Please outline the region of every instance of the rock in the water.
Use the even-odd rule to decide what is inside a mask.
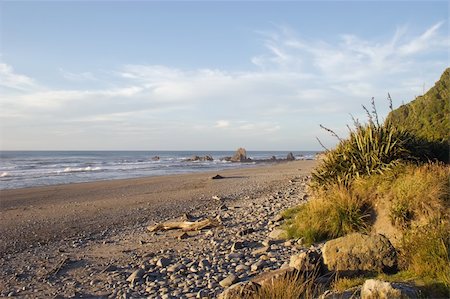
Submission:
[[[233,274],[231,274],[224,279],[219,282],[220,286],[225,287],[223,288],[228,287],[235,283],[237,281],[237,277]]]
[[[143,276],[145,273],[145,271],[141,268],[140,268],[135,271],[128,277],[126,281],[132,283],[133,283],[140,280]]]
[[[314,271],[320,269],[322,265],[322,257],[320,253],[315,250],[309,250],[305,252],[304,252],[291,256],[289,264],[289,266],[294,268],[300,271]]]
[[[250,296],[256,294],[261,287],[260,285],[254,282],[250,281],[246,281],[244,282],[236,283],[228,288],[217,297],[219,299],[226,299],[245,298],[252,297]]]
[[[246,150],[243,148],[239,148],[234,155],[230,160],[233,162],[244,162],[252,160],[248,158],[247,159]]]
[[[412,299],[419,298],[419,294],[417,290],[413,287],[407,284],[401,283],[391,283],[379,280],[374,279],[366,280],[361,289],[361,299],[376,299],[380,298],[399,299]]]
[[[282,229],[275,229],[270,232],[268,237],[275,240],[282,240],[286,239],[286,232]]]
[[[382,235],[367,235],[359,233],[355,233],[326,242],[322,250],[323,258],[324,263],[329,270],[338,271],[345,275],[355,274],[362,271],[371,271],[391,273],[395,271],[397,266],[397,254],[395,249],[387,238]]]
[[[286,159],[289,161],[293,161],[296,160],[295,157],[291,151],[290,154],[289,152]]]

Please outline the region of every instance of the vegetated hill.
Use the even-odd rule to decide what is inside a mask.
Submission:
[[[386,119],[396,126],[407,130],[418,137],[430,142],[431,158],[436,158],[442,161],[449,162],[449,147],[450,125],[450,68],[446,68],[439,81],[425,94],[391,112]]]

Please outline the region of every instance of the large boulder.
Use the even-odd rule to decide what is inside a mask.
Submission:
[[[244,162],[252,160],[248,158],[247,159],[246,150],[243,148],[239,148],[231,158],[230,160],[233,162]]]
[[[391,283],[379,280],[374,279],[366,280],[361,289],[361,294],[360,292],[361,299],[376,299],[380,298],[399,299],[412,299],[419,298],[419,294],[417,290],[413,286],[403,283]]]
[[[357,274],[361,272],[380,272],[391,273],[396,271],[397,265],[397,254],[395,249],[390,242],[385,236],[379,234],[373,235],[369,235],[358,233],[354,233],[343,237],[326,242],[322,250],[323,261],[328,270],[333,271],[337,271],[344,275],[350,275]]]

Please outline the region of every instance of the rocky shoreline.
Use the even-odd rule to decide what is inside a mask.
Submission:
[[[240,298],[244,294],[251,294],[280,278],[319,275],[317,280],[320,298],[377,298],[381,296],[396,298],[417,298],[418,291],[407,284],[396,284],[370,279],[361,286],[340,292],[326,291],[337,275],[345,276],[370,272],[387,273],[395,269],[397,262],[396,250],[384,236],[355,234],[307,247],[300,240],[284,240],[285,231],[280,228],[284,221],[282,211],[308,201],[307,189],[309,170],[300,171],[293,166],[310,164],[288,164],[276,166],[287,172],[272,179],[270,184],[260,185],[260,178],[253,181],[251,187],[246,189],[238,188],[232,193],[219,192],[208,197],[201,205],[193,203],[184,209],[173,205],[158,212],[162,217],[152,217],[149,222],[139,222],[119,228],[109,228],[96,233],[84,233],[77,236],[31,247],[24,251],[4,254],[0,259],[1,275],[0,297],[41,298],[155,298],[159,299],[192,298],[220,298],[225,299]],[[176,229],[164,230],[154,229],[167,222],[179,224],[197,224],[205,220],[207,224],[191,231]],[[242,180],[242,176],[225,176],[220,181],[226,187],[231,186],[230,178]],[[265,176],[276,168],[260,168],[261,178]],[[136,214],[145,213],[144,209],[136,208]],[[213,183],[213,176],[209,176],[208,180]],[[247,170],[254,175],[256,170]]]
[[[76,237],[34,246],[25,251],[7,254],[0,259],[2,285],[0,296],[17,296],[23,298],[50,297],[59,298],[75,297],[114,298],[215,298],[228,286],[235,282],[247,280],[261,273],[279,268],[300,248],[292,242],[275,241],[269,238],[270,230],[280,224],[279,213],[288,207],[296,205],[304,201],[305,195],[306,175],[298,175],[284,174],[282,180],[278,180],[271,186],[253,185],[252,192],[247,191],[230,194],[220,193],[212,196],[201,206],[193,206],[185,211],[193,217],[208,217],[220,219],[220,226],[199,231],[189,232],[181,237],[179,231],[155,232],[151,233],[140,222],[122,229],[108,228],[96,234],[84,234]],[[221,183],[232,183],[225,178]],[[293,171],[297,164],[290,164]],[[153,223],[157,222],[159,218],[154,218]]]

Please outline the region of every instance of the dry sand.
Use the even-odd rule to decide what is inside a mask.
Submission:
[[[21,280],[34,283],[34,294],[44,293],[49,287],[39,286],[38,278],[57,266],[58,256],[70,249],[74,255],[84,256],[89,252],[92,258],[115,258],[117,263],[125,262],[129,255],[122,256],[124,252],[133,252],[147,225],[179,216],[184,213],[215,209],[222,203],[211,198],[216,195],[229,201],[255,198],[270,194],[292,177],[309,175],[316,161],[295,161],[251,168],[238,169],[215,172],[121,180],[106,181],[1,191],[0,195],[0,267],[2,267],[0,288],[5,292],[12,289],[12,293],[17,293],[16,287],[22,287]],[[111,243],[111,240],[130,240],[128,248],[125,241],[120,247],[108,246],[107,251],[101,249],[103,245]],[[168,244],[152,244],[152,251],[156,252]],[[218,173],[226,178],[214,181],[210,178]],[[114,251],[121,252],[121,261],[114,255]]]

